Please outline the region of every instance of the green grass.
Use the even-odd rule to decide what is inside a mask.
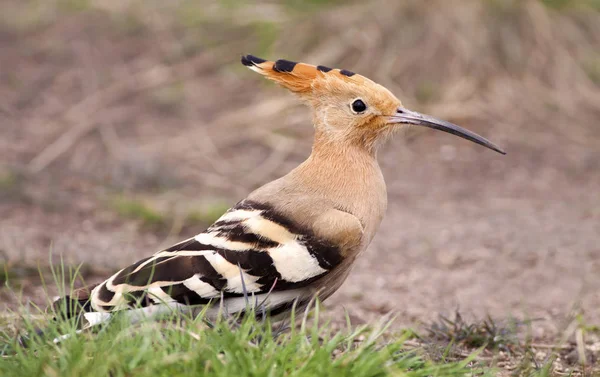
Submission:
[[[168,377],[185,376],[380,376],[396,375],[412,377],[429,376],[465,376],[483,372],[469,368],[469,360],[437,364],[403,348],[403,339],[383,340],[384,326],[333,332],[327,324],[320,324],[316,318],[308,325],[305,319],[299,327],[277,334],[276,327],[249,315],[239,322],[231,318],[219,321],[209,326],[199,318],[181,317],[159,322],[147,321],[133,325],[118,317],[97,331],[75,334],[75,321],[51,321],[45,326],[45,337],[35,336],[29,339],[27,348],[20,346],[13,335],[7,334],[0,336],[0,351],[3,355],[0,364],[0,376],[138,376]],[[69,338],[55,345],[50,339],[60,334],[73,334]],[[30,329],[35,326],[26,319],[25,327]]]
[[[118,312],[108,323],[77,333],[79,327],[76,319],[66,319],[54,310],[64,310],[65,306],[51,306],[51,310],[27,309],[23,306],[20,314],[4,312],[0,317],[0,376],[72,376],[151,377],[206,376],[402,376],[406,377],[489,375],[491,370],[472,366],[475,355],[459,361],[430,361],[427,356],[404,346],[405,341],[412,336],[410,332],[391,332],[387,319],[373,326],[352,327],[348,317],[346,330],[333,330],[332,326],[319,320],[320,307],[317,301],[309,315],[303,312],[295,322],[294,315],[283,323],[271,324],[269,319],[258,319],[254,312],[244,317],[224,316],[219,320],[209,323],[201,314],[197,316],[175,312],[159,320],[146,320],[133,324]],[[81,271],[61,265],[51,268],[52,278],[48,283],[72,291]],[[52,340],[67,333],[68,338],[56,343]],[[62,297],[65,289],[59,289]],[[298,325],[287,326],[290,322]]]
[[[558,9],[564,9],[570,7],[586,7],[592,9],[596,9],[596,10],[600,9],[600,0],[540,0],[543,4],[551,8]]]
[[[15,202],[20,201],[24,202],[28,201],[28,195],[23,186],[25,181],[23,174],[20,174],[16,171],[4,167],[0,164],[0,201]]]
[[[518,337],[519,329],[530,325],[529,321],[519,321],[512,319],[504,323],[496,321],[489,316],[482,321],[470,322],[465,321],[460,313],[456,311],[453,318],[440,315],[438,321],[431,324],[428,328],[428,339],[448,344],[454,344],[470,348],[484,347],[493,350],[501,350],[506,351],[519,346],[520,342]]]
[[[438,89],[434,83],[429,81],[422,81],[417,87],[415,91],[415,97],[420,104],[426,104],[430,103],[439,99],[439,94]]]
[[[156,108],[164,113],[169,113],[173,114],[180,111],[185,100],[185,90],[183,82],[177,82],[170,85],[160,87],[153,90],[149,93],[151,101],[155,108]]]
[[[121,217],[139,221],[141,225],[148,229],[159,230],[167,228],[175,222],[178,215],[172,208],[157,205],[150,199],[142,199],[125,195],[115,195],[110,197],[107,203],[107,207],[114,211]],[[203,203],[196,203],[190,204],[179,216],[183,217],[182,227],[193,227],[197,232],[199,228],[206,228],[215,221],[229,209],[229,204],[222,200],[217,199]]]
[[[58,0],[57,3],[59,9],[70,12],[79,12],[84,11],[90,9],[92,5],[90,0]]]
[[[122,313],[117,313],[110,322],[79,333],[76,319],[64,319],[53,310],[65,310],[64,306],[51,306],[51,311],[22,306],[20,313],[0,312],[0,376],[203,376],[441,376],[490,376],[501,370],[494,368],[501,352],[510,356],[513,376],[553,377],[552,364],[559,353],[550,352],[544,361],[536,361],[532,345],[517,338],[518,322],[500,323],[489,318],[480,322],[467,322],[456,312],[454,319],[443,317],[429,327],[429,334],[418,334],[413,331],[391,329],[387,320],[368,326],[352,327],[348,316],[343,330],[320,321],[320,307],[317,302],[310,314],[298,315],[300,321],[286,320],[296,326],[272,325],[269,320],[257,319],[254,313],[243,318],[226,316],[212,323],[202,317],[175,312],[159,320],[145,320],[132,325]],[[75,288],[85,267],[67,267],[62,260],[60,264],[51,264],[48,286],[59,287],[59,296]],[[597,327],[587,324],[581,316],[578,320],[581,329],[590,334],[597,331]],[[66,339],[54,344],[53,339],[66,334],[70,336]],[[4,286],[14,291],[15,286],[6,281]],[[572,365],[567,371],[580,370]],[[561,342],[554,351],[561,350]],[[42,277],[44,288],[46,279]]]
[[[203,207],[190,210],[187,214],[185,222],[190,225],[194,225],[211,224],[219,218],[230,208],[230,204],[224,201],[217,200],[213,202],[203,206]]]
[[[145,226],[157,226],[164,225],[167,221],[166,217],[160,212],[149,205],[142,201],[131,198],[128,198],[124,196],[115,196],[110,202],[110,206],[120,215],[126,218],[140,220]]]
[[[594,84],[600,85],[600,54],[597,54],[583,61],[582,65],[584,70],[590,79]]]

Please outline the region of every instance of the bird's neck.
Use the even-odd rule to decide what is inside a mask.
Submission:
[[[385,184],[377,177],[381,177],[381,172],[378,164],[376,148],[352,140],[342,139],[337,139],[317,130],[315,136],[311,154],[307,160],[296,169],[298,175],[303,175],[306,180],[313,181],[313,177],[323,178],[328,177],[340,178],[336,180],[329,179],[325,181],[319,180],[327,188],[337,192],[341,189],[354,187],[357,191],[372,184]]]
[[[307,160],[290,173],[291,178],[307,190],[313,195],[327,199],[334,203],[338,208],[354,214],[362,222],[369,232],[374,232],[378,226],[384,214],[387,204],[387,196],[385,183],[374,151],[364,147],[359,144],[323,139],[323,135],[317,133],[311,154]]]

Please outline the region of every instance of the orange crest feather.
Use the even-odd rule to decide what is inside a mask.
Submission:
[[[274,62],[265,60],[251,55],[246,55],[241,58],[242,64],[295,93],[300,94],[304,94],[312,91],[315,79],[323,78],[327,75],[336,75],[338,78],[346,80],[355,75],[355,73],[346,70],[334,69],[323,66],[317,66],[280,59]],[[357,74],[356,77],[362,77]]]

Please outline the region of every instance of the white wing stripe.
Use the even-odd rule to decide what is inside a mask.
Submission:
[[[153,258],[153,260],[155,260],[162,257],[167,257],[188,256],[201,256],[214,251],[212,250],[202,250],[196,251],[186,250],[182,250],[180,251],[163,251],[156,254]]]
[[[205,255],[205,257],[213,267],[227,282],[226,290],[229,292],[238,293],[243,293],[243,288],[241,279],[240,268],[236,265],[232,264],[220,255],[215,252]],[[249,274],[248,274],[242,270],[245,288],[249,292],[253,292],[260,291],[261,285],[255,282],[260,278]]]
[[[155,303],[158,304],[164,303],[175,302],[175,301],[171,296],[164,292],[162,288],[161,287],[153,286],[154,287],[150,287],[147,291],[151,300]]]
[[[278,271],[283,279],[290,282],[299,282],[325,273],[328,271],[320,267],[318,262],[309,252],[305,246],[296,241],[292,241],[275,248],[269,249],[268,252],[272,259],[275,267]]]
[[[197,274],[183,282],[184,286],[191,290],[201,297],[206,298],[216,297],[219,296],[219,292],[210,284],[200,280],[200,276]]]
[[[260,215],[262,212],[262,210],[234,210],[230,212],[227,212],[217,220],[217,222],[222,221],[244,220],[252,217]]]
[[[214,233],[202,233],[195,236],[195,240],[205,245],[209,245],[223,249],[234,251],[242,251],[246,250],[253,249],[253,245],[247,243],[235,241],[229,241],[227,238],[218,236]]]
[[[292,241],[298,238],[298,236],[290,232],[284,227],[272,221],[266,219],[262,217],[254,216],[243,221],[243,224],[246,225],[251,232],[265,238],[281,244]]]

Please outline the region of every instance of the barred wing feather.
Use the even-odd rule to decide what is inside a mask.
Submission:
[[[333,245],[314,236],[310,230],[301,228],[276,212],[268,205],[243,200],[228,211],[203,233],[166,249],[121,270],[95,288],[91,294],[91,309],[100,312],[109,312],[126,309],[136,305],[147,306],[164,303],[175,303],[185,305],[204,305],[212,301],[242,296],[244,292],[262,294],[271,291],[286,291],[304,287],[321,277],[341,262],[340,250]]]

